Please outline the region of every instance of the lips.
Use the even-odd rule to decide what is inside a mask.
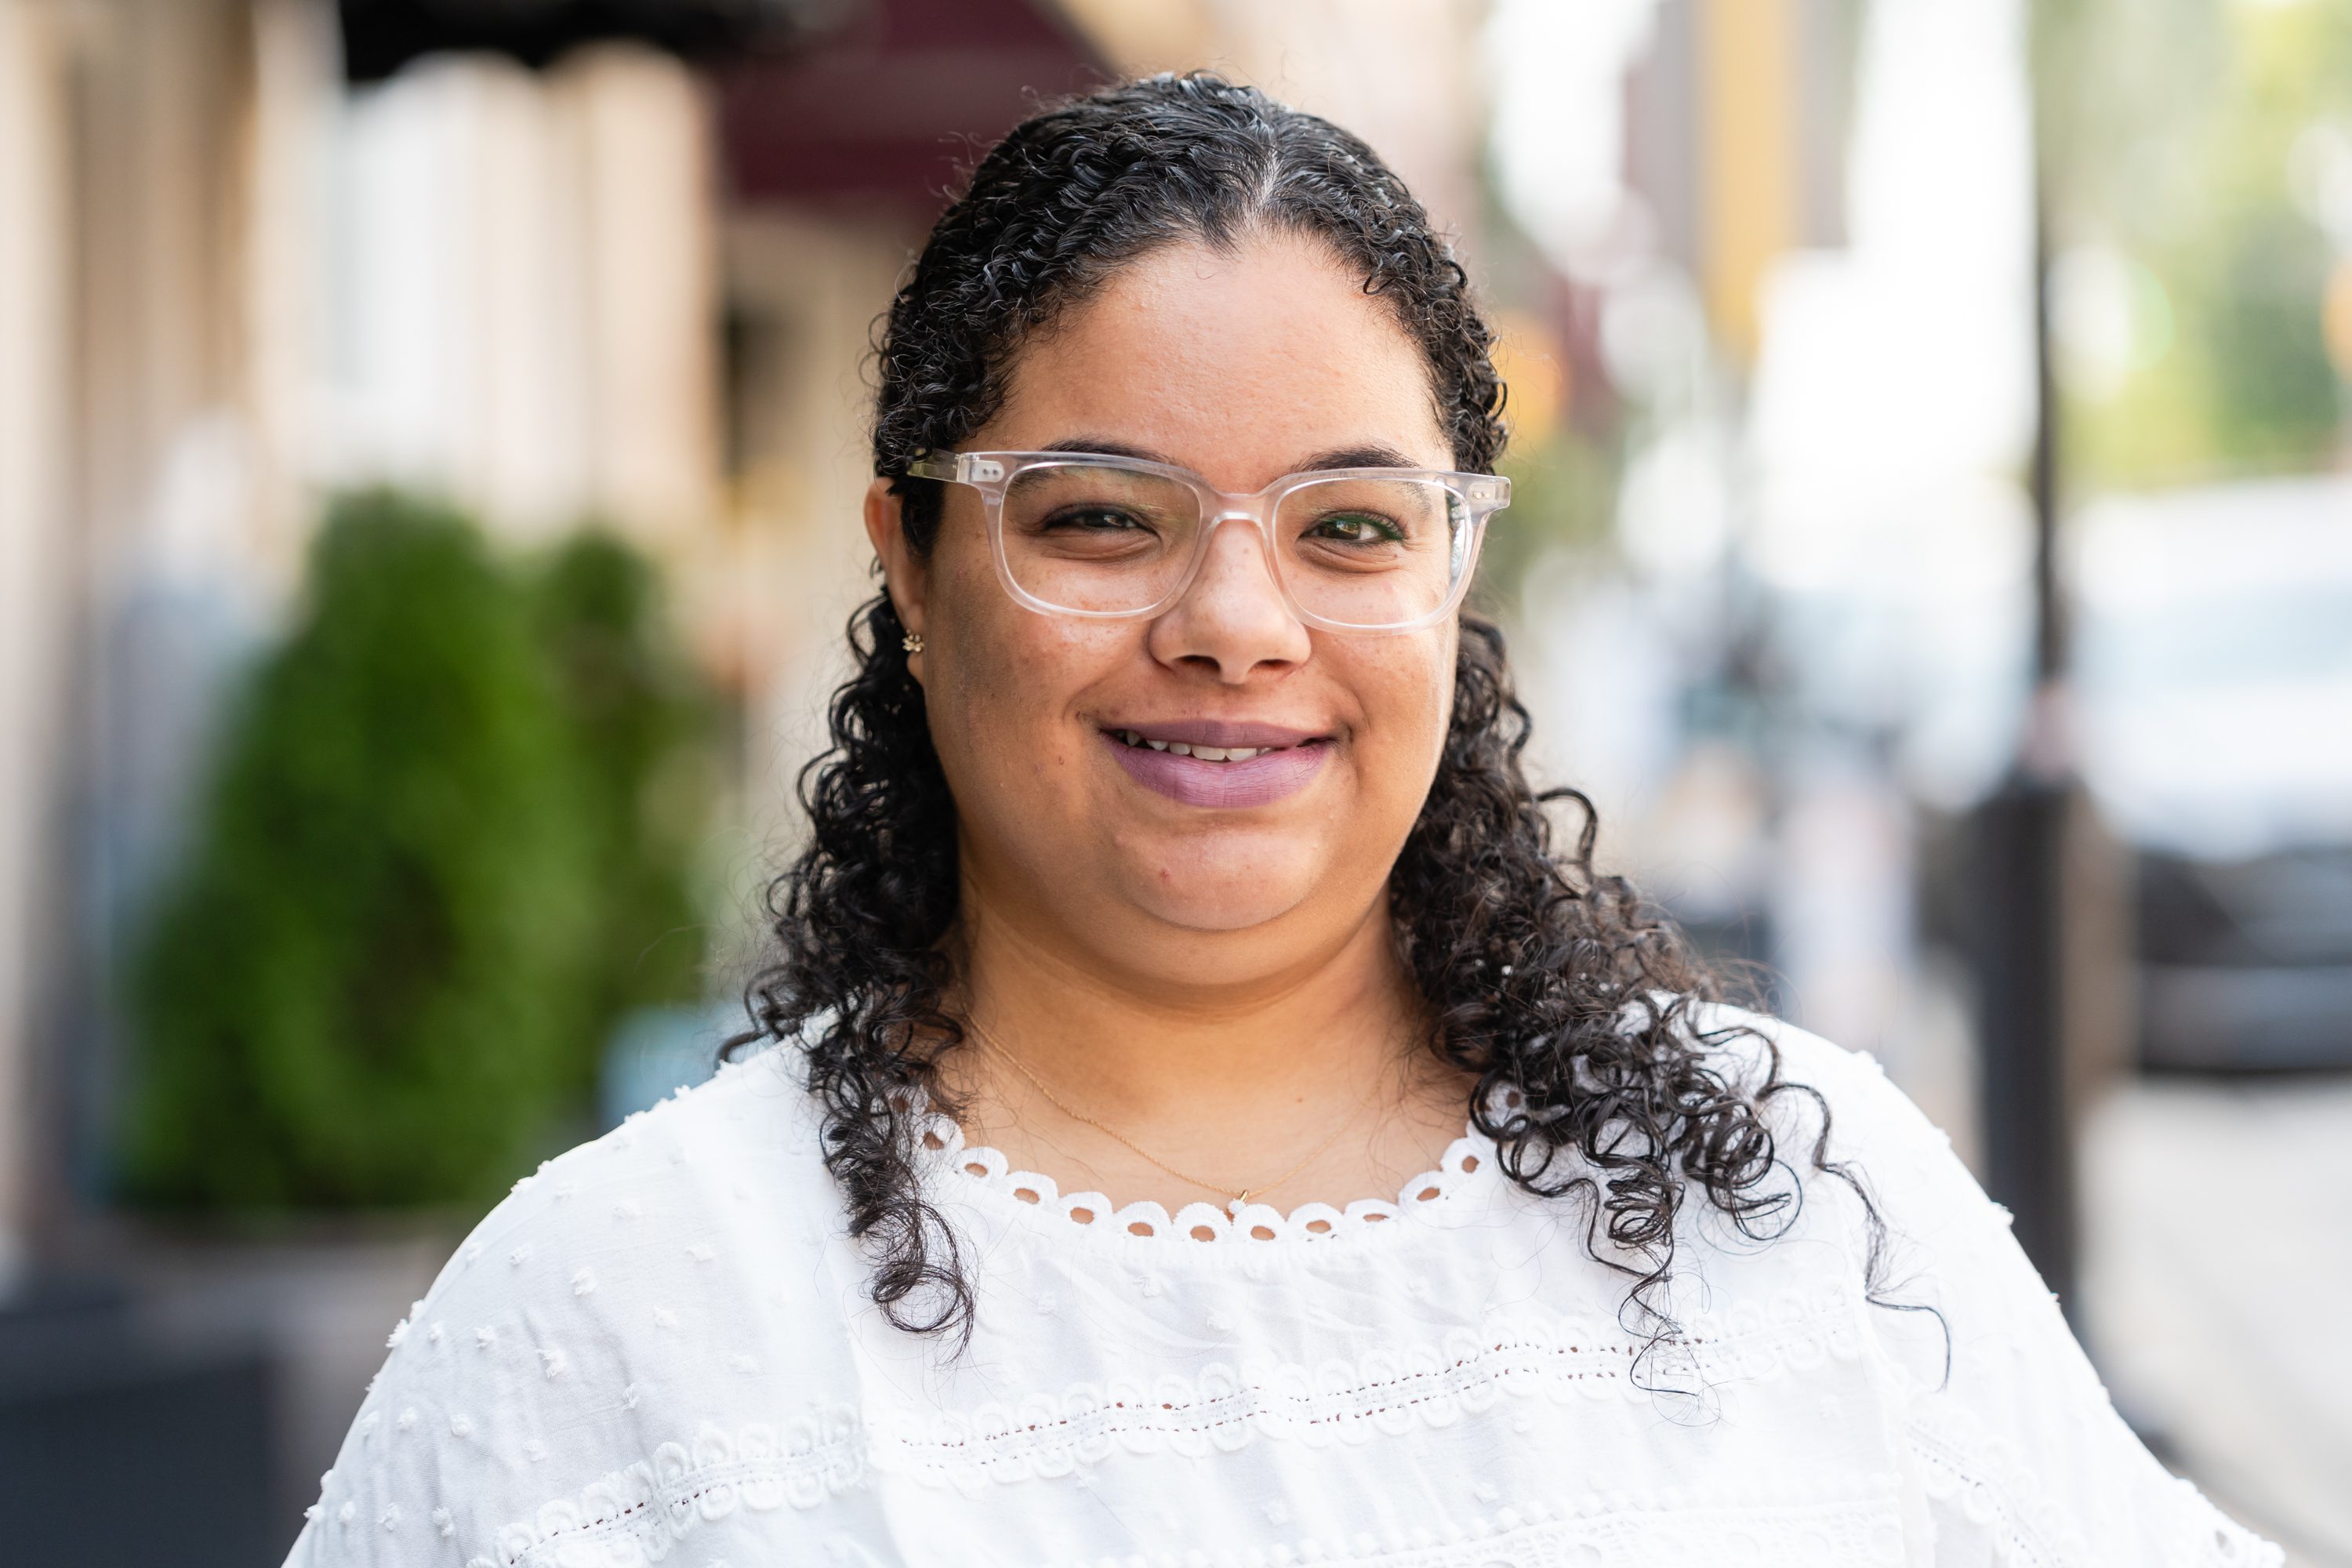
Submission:
[[[1328,758],[1328,736],[1276,726],[1210,721],[1185,721],[1175,724],[1108,725],[1099,732],[1129,775],[1143,786],[1180,803],[1213,809],[1239,809],[1269,804],[1304,788]]]

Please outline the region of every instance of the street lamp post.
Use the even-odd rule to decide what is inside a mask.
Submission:
[[[2047,219],[2038,172],[2034,201],[2032,301],[2036,425],[2029,477],[2034,531],[2032,697],[2017,759],[2000,790],[1977,809],[1970,823],[1969,887],[1979,1007],[1985,1185],[1990,1195],[2012,1213],[2015,1236],[2051,1289],[2071,1310],[2076,1273],[2075,1188],[2068,1102],[2064,892],[2074,779],[2064,717],[2065,642],[2056,557],[2060,487],[2058,402],[2053,357]]]

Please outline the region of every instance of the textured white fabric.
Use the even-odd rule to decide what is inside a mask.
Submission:
[[[1832,1151],[1862,1169],[1895,1230],[1891,1295],[1942,1311],[1952,1355],[1934,1318],[1865,1301],[1859,1205],[1837,1182],[1810,1175],[1798,1223],[1769,1244],[1741,1240],[1698,1198],[1687,1205],[1675,1304],[1686,1333],[1647,1355],[1618,1320],[1628,1280],[1588,1257],[1580,1205],[1531,1199],[1500,1175],[1489,1143],[1467,1135],[1397,1200],[1294,1212],[1123,1209],[1016,1172],[936,1121],[926,1179],[959,1232],[979,1297],[978,1327],[962,1354],[888,1327],[873,1307],[789,1052],[757,1058],[541,1168],[485,1220],[400,1327],[289,1563],[559,1568],[664,1561],[697,1566],[1378,1563],[1382,1568],[1553,1568],[1557,1565],[2259,1564],[2281,1558],[2162,1470],[2121,1423],[1997,1209],[1874,1062],[1769,1023],[1790,1078],[1818,1088],[1835,1115]],[[1815,1113],[1784,1095],[1773,1111],[1796,1164]]]

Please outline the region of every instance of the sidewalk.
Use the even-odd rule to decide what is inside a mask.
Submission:
[[[2081,1155],[2085,1229],[2081,1327],[2119,1406],[2171,1465],[2197,1480],[2218,1503],[2285,1547],[2295,1568],[2352,1568],[2352,1079],[2304,1078],[2270,1082],[2180,1079],[2133,1081],[2102,1105],[2086,1125]]]

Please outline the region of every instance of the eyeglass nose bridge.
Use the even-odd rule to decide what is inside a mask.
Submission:
[[[1247,521],[1256,524],[1263,534],[1270,529],[1273,509],[1261,499],[1250,498],[1247,505],[1224,504],[1208,509],[1203,522],[1204,531],[1212,534],[1226,522],[1238,520]]]
[[[1205,508],[1202,529],[1201,559],[1204,562],[1219,531],[1230,521],[1245,521],[1251,523],[1260,542],[1269,574],[1279,585],[1281,575],[1276,557],[1277,552],[1274,504],[1265,496],[1240,497],[1222,495],[1215,496],[1215,504]]]
[[[1291,617],[1307,623],[1293,601],[1280,566],[1274,524],[1274,505],[1264,496],[1234,496],[1213,491],[1203,497],[1200,538],[1191,567],[1157,612],[1164,613],[1189,598],[1202,578],[1218,533],[1228,522],[1244,521],[1252,525],[1259,544],[1258,556],[1270,586]]]

